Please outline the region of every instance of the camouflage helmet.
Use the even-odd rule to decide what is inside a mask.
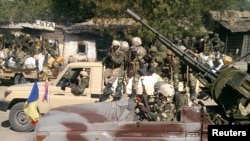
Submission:
[[[149,49],[150,53],[156,53],[157,52],[157,48],[153,46]]]
[[[140,37],[134,37],[132,40],[132,45],[137,46],[143,45],[142,44],[142,42]]]
[[[117,48],[117,46],[120,47],[120,42],[117,40],[113,40],[112,43],[112,47],[116,46]]]

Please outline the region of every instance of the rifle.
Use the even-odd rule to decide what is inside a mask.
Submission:
[[[141,111],[143,112],[145,116],[148,121],[153,121],[153,120],[150,114],[150,108],[148,104],[147,93],[146,92],[145,85],[143,83],[143,79],[141,79],[143,91],[142,93],[143,103],[143,107],[141,107]]]

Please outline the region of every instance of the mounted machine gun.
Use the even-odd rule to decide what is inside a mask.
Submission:
[[[250,124],[250,75],[246,72],[237,69],[233,67],[227,67],[223,69],[216,73],[213,73],[210,69],[200,62],[196,60],[190,55],[188,54],[188,50],[183,50],[178,46],[165,37],[143,21],[139,16],[129,9],[125,10],[129,16],[130,15],[135,21],[140,22],[144,26],[150,30],[155,34],[157,39],[165,45],[189,66],[193,70],[196,77],[209,91],[210,96],[218,105],[218,112],[222,117],[224,119],[230,124]]]

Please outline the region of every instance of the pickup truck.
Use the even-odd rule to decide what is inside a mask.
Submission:
[[[36,69],[25,69],[9,68],[5,68],[1,67],[0,70],[0,83],[3,82],[10,82],[12,84],[23,84],[31,82],[33,82],[38,79],[40,81],[45,80],[45,76],[41,73],[38,73]],[[49,78],[54,78],[56,77],[52,74],[51,70],[48,71],[50,71],[48,75]]]
[[[208,141],[208,126],[213,124],[207,115],[208,114],[204,107],[198,105],[190,107],[182,107],[180,114],[180,119],[172,121],[149,121],[139,120],[138,116],[135,111],[136,102],[132,99],[127,100],[122,100],[111,102],[87,103],[64,106],[53,109],[41,118],[36,127],[30,139],[33,141],[52,141],[56,140],[71,141],[89,140],[90,141],[98,140],[103,141],[133,141],[137,140],[144,141],[174,141],[178,140],[195,141]]]
[[[45,114],[51,109],[61,106],[66,105],[85,103],[92,103],[98,101],[102,92],[104,87],[103,70],[104,68],[101,62],[79,62],[75,63],[71,63],[66,66],[58,75],[56,79],[51,79],[48,83],[48,94],[49,92],[48,101],[42,101],[45,90],[45,81],[38,82],[39,95],[38,110],[41,115]],[[4,98],[0,100],[0,111],[9,111],[9,121],[11,126],[15,131],[22,132],[28,132],[33,130],[34,128],[26,117],[26,115],[23,110],[23,107],[32,89],[33,83],[28,83],[24,84],[14,85],[7,87],[4,93]],[[83,94],[79,96],[75,96],[71,91],[70,85],[76,82],[79,72],[83,69],[89,72],[90,79],[89,80],[89,86],[84,90]]]

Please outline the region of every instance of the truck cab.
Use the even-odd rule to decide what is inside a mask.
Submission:
[[[57,107],[67,105],[75,104],[90,103],[98,101],[101,94],[104,86],[103,73],[103,66],[101,62],[79,62],[75,63],[70,63],[58,74],[57,78],[51,80],[47,82],[48,84],[48,101],[42,101],[45,91],[45,81],[37,82],[39,91],[38,110],[41,115],[46,114],[50,110]],[[33,83],[28,83],[24,84],[14,85],[8,87],[5,91],[4,98],[0,100],[0,111],[9,111],[9,121],[13,129],[17,131],[23,132],[32,131],[33,127],[30,123],[25,114],[23,110],[23,107],[29,96],[33,86]],[[79,72],[84,69],[89,72],[89,85],[84,91],[81,95],[77,96],[71,93],[71,85],[75,85],[73,84],[76,83]]]

